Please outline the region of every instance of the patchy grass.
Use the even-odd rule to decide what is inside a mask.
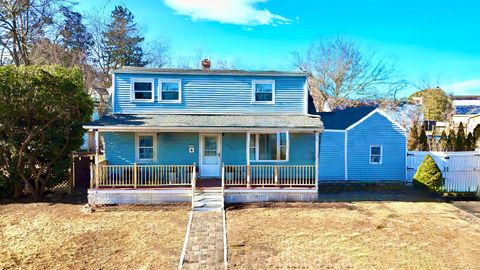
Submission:
[[[333,269],[480,269],[480,219],[464,212],[446,203],[426,202],[361,202],[352,203],[272,204],[227,211],[227,222],[229,254],[229,264],[230,268],[251,269],[284,268]]]
[[[188,205],[173,206],[141,207],[103,207],[92,213],[83,213],[81,204],[51,203],[12,203],[0,205],[0,269],[158,269],[172,269],[176,268],[181,251],[188,217]]]

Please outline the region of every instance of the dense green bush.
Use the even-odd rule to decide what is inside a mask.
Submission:
[[[429,155],[427,155],[422,162],[420,166],[414,176],[414,184],[417,186],[422,186],[435,191],[441,191],[442,189],[443,181],[442,174],[440,169],[435,162],[433,158]]]
[[[47,188],[68,178],[71,161],[71,152],[78,149],[83,142],[82,137],[85,131],[82,127],[83,123],[90,121],[94,103],[84,90],[83,79],[79,70],[75,68],[24,66],[19,67],[9,66],[2,66],[0,70],[0,182],[8,183],[7,187],[13,187],[16,195],[25,187],[26,192],[36,197],[42,195]]]

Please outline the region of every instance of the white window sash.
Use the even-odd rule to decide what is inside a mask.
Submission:
[[[275,80],[252,80],[252,84],[251,103],[256,104],[275,104]],[[272,100],[270,101],[257,101],[256,98],[256,85],[258,84],[271,84],[272,86]]]
[[[159,101],[163,103],[181,103],[182,99],[182,86],[181,79],[160,79],[158,82],[158,91]],[[177,83],[178,85],[178,99],[174,100],[164,100],[162,96],[163,89],[162,88],[162,83]],[[168,91],[168,90],[164,92],[174,92],[172,91]]]
[[[370,145],[369,158],[369,164],[376,165],[381,165],[383,161],[383,146],[381,145]],[[378,147],[380,151],[380,153],[378,154],[372,154],[372,149]],[[372,157],[379,157],[379,162],[372,162]]]
[[[137,133],[135,143],[136,141],[135,150],[135,157],[136,161],[141,162],[151,162],[156,160],[157,139],[156,133]],[[142,136],[148,136],[152,137],[152,146],[144,146],[140,147],[140,137],[144,137]],[[140,148],[147,149],[151,148],[152,150],[152,158],[144,159],[146,158],[140,158]]]
[[[253,147],[255,148],[255,155],[253,159],[250,158],[250,161],[257,162],[288,162],[289,160],[289,153],[290,145],[289,136],[289,132],[285,131],[281,132],[277,132],[269,133],[268,132],[262,133],[251,133],[254,137],[255,138],[255,142],[254,146],[252,147],[249,146],[249,150]],[[277,149],[276,147],[277,152],[276,155],[277,159],[273,160],[263,160],[259,159],[260,155],[259,156],[260,142],[260,134],[276,134],[277,139],[276,144]],[[285,132],[286,136],[286,143],[285,147],[286,151],[285,160],[280,160],[281,144],[280,134]],[[250,150],[247,154],[250,155]]]
[[[154,96],[155,93],[154,88],[154,79],[152,78],[132,78],[131,81],[131,102],[154,102],[155,97]],[[135,83],[150,83],[151,85],[151,89],[150,91],[146,90],[143,90],[135,91]],[[139,99],[135,98],[135,94],[136,92],[141,93],[145,93],[150,92],[151,94],[151,98],[149,99]]]

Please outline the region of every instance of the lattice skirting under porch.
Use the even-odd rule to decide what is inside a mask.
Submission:
[[[88,189],[88,203],[94,205],[123,204],[155,204],[168,203],[187,202],[191,202],[191,190],[116,190]]]
[[[277,190],[257,190],[253,191],[249,190],[243,190],[239,191],[235,190],[225,190],[225,203],[238,203],[261,202],[303,202],[316,201],[318,197],[316,190],[297,190],[293,191]]]

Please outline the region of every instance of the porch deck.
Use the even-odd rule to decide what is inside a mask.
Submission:
[[[224,201],[228,203],[268,201],[311,201],[316,200],[317,196],[315,166],[309,165],[256,165],[228,166],[222,165],[220,178],[203,178],[197,179],[197,165],[108,165],[104,162],[92,170],[93,179],[91,183],[91,187],[88,191],[88,199],[90,204],[153,204],[169,202],[187,202],[192,201],[196,190],[209,189],[218,189],[222,191],[224,197]]]

